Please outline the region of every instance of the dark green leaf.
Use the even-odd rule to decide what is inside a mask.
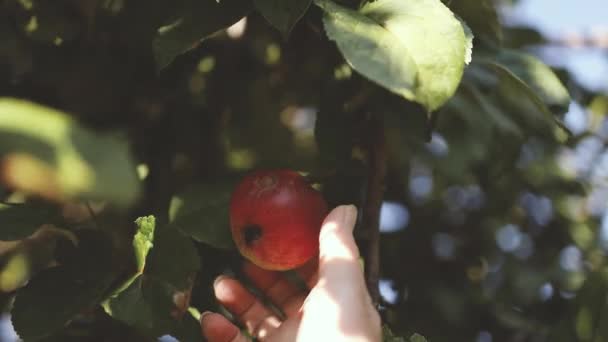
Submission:
[[[64,266],[58,266],[41,272],[29,282],[27,286],[19,291],[12,310],[12,321],[16,331],[22,339],[33,340],[43,337],[59,329],[83,310],[91,308],[98,302],[110,283],[110,278],[82,278],[80,274]]]
[[[481,38],[486,39],[494,43],[500,43],[502,39],[502,29],[494,3],[490,0],[460,0],[449,2],[449,7],[470,26],[475,35]]]
[[[394,336],[394,335],[389,327],[385,324],[382,327],[382,341],[385,342],[405,342],[404,338]]]
[[[356,12],[340,6],[328,0],[317,0],[316,4],[325,10],[324,23],[328,37],[336,42],[342,53],[355,70],[393,92],[423,105],[430,111],[436,110],[454,94],[462,76],[468,52],[467,39],[462,25],[449,9],[438,0],[411,1],[395,0],[380,0],[368,3]]]
[[[111,316],[129,325],[136,326],[143,330],[151,329],[154,325],[152,308],[150,306],[146,301],[143,294],[143,276],[139,275],[134,280],[125,290],[121,292],[115,297],[109,300],[103,304],[105,311]]]
[[[537,46],[545,44],[548,42],[546,37],[545,37],[536,29],[528,27],[503,27],[503,46],[510,48],[523,48],[529,46]]]
[[[473,103],[477,103],[467,108],[461,108],[461,112],[480,117],[484,121],[490,120],[498,131],[521,137],[523,133],[519,126],[511,119],[509,113],[505,112],[502,108],[485,95],[482,92],[477,86],[468,82],[463,82],[459,95],[473,98],[472,99]],[[477,122],[473,127],[478,127],[481,123]]]
[[[19,240],[31,235],[42,225],[52,223],[60,216],[56,209],[46,205],[34,204],[22,204],[8,205],[0,203],[0,240]]]
[[[287,38],[295,25],[298,22],[308,9],[313,0],[254,0],[255,7],[266,19],[270,23]]]
[[[231,248],[234,246],[230,230],[229,221],[229,206],[230,198],[235,182],[228,181],[210,184],[200,184],[191,186],[185,191],[173,197],[170,208],[170,224],[196,240],[220,248]]]
[[[538,95],[520,78],[502,65],[489,60],[481,60],[480,63],[471,68],[472,74],[476,78],[480,88],[486,89],[487,97],[502,109],[509,113],[518,123],[524,127],[528,127],[533,130],[542,135],[552,134],[553,124],[553,115]]]
[[[199,257],[191,239],[183,235],[180,231],[169,226],[163,226],[156,229],[155,234],[154,247],[148,256],[146,268],[144,272],[148,276],[157,278],[169,284],[179,290],[184,290],[190,288],[196,273],[201,268]]]
[[[140,275],[135,280],[128,288],[117,296],[104,304],[104,308],[109,315],[135,328],[152,337],[168,334],[179,337],[181,341],[201,341],[200,326],[187,310],[174,302],[174,290],[165,283],[158,279]]]
[[[33,0],[27,1],[10,0],[8,3],[13,9],[17,25],[22,32],[24,34],[34,41],[51,45],[60,45],[75,39],[81,34],[82,28],[79,19],[71,9],[63,3],[50,3],[46,1]]]
[[[13,325],[21,338],[27,340],[34,340],[45,336],[61,328],[70,320],[83,311],[94,307],[103,297],[114,279],[111,269],[111,246],[108,238],[101,233],[93,231],[77,231],[78,246],[74,253],[64,264],[41,271],[29,281],[27,285],[18,291],[11,313]]]
[[[415,147],[420,147],[428,140],[429,124],[428,116],[424,112],[422,108],[415,109],[411,108],[393,108],[384,112],[384,123],[387,146],[387,151],[389,156],[389,160],[399,166],[404,166],[408,164]]]
[[[233,24],[246,15],[253,7],[251,0],[224,0],[220,1],[210,0],[190,0],[184,8],[183,13],[171,24],[160,28],[156,37],[153,43],[157,69],[161,69],[167,66],[179,55],[193,48],[210,35]]]
[[[151,247],[152,235],[154,244],[145,262],[145,269],[134,277],[123,290],[103,303],[103,307],[109,315],[134,327],[151,336],[158,336],[164,334],[182,334],[186,336],[200,336],[200,328],[193,334],[186,312],[195,275],[200,270],[200,263],[198,254],[191,240],[172,227],[163,226],[154,228],[155,223],[153,216],[138,219],[137,223],[140,230],[136,235],[134,242],[137,251],[143,256],[142,252]]]
[[[562,114],[567,111],[571,100],[568,91],[554,72],[545,64],[540,60],[532,55],[512,50],[503,49],[497,56],[497,62],[503,65],[520,78],[530,87],[555,114]]]
[[[414,334],[410,336],[409,341],[412,342],[427,342],[427,339],[423,336],[417,333],[414,333]]]
[[[3,164],[2,177],[7,184],[16,189],[57,200],[76,198],[85,198],[107,200],[118,206],[127,206],[137,199],[140,191],[140,183],[137,177],[135,164],[130,155],[128,146],[125,140],[115,135],[96,133],[81,126],[66,114],[59,111],[30,102],[4,97],[0,102],[0,160]]]

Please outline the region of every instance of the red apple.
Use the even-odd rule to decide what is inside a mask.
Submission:
[[[312,187],[303,176],[292,170],[279,169],[258,171],[249,174],[237,185],[232,195],[230,206],[230,222],[232,236],[239,251],[245,258],[262,268],[270,270],[287,270],[297,268],[305,263],[318,253],[318,240],[321,225],[328,211],[327,205],[321,193]]]

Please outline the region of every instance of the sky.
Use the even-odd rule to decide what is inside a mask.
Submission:
[[[521,0],[514,9],[513,16],[525,22],[532,24],[540,29],[544,33],[550,37],[566,31],[588,31],[594,28],[602,28],[608,30],[608,0]]]
[[[572,34],[587,37],[599,33],[608,38],[608,0],[521,0],[513,9],[506,9],[504,13],[504,23],[520,24],[537,28],[542,34],[551,39],[559,39]],[[591,90],[608,92],[608,48],[582,48],[572,49],[551,47],[539,50],[539,56],[551,65],[565,67],[572,72],[578,81]]]

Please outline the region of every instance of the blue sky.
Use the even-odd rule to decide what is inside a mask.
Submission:
[[[521,0],[512,13],[515,17],[527,22],[535,25],[544,33],[551,37],[562,32],[572,30],[584,32],[596,27],[603,27],[608,30],[608,0]]]
[[[505,22],[535,27],[548,38],[555,39],[570,33],[588,36],[596,30],[608,35],[608,0],[522,0],[514,7],[505,11]],[[563,66],[572,72],[577,80],[592,90],[600,90],[608,92],[608,49],[592,48],[564,49],[556,47],[540,50],[538,55],[548,63],[555,66]]]

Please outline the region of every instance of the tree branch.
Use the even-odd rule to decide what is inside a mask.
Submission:
[[[386,153],[383,120],[381,115],[371,115],[370,122],[369,139],[367,148],[368,156],[368,166],[367,197],[363,211],[363,226],[367,240],[365,260],[365,276],[368,289],[373,302],[377,306],[380,300],[380,297],[378,285],[380,273],[380,248],[379,244],[380,234],[379,227],[380,215],[380,211],[383,198],[386,173]]]

